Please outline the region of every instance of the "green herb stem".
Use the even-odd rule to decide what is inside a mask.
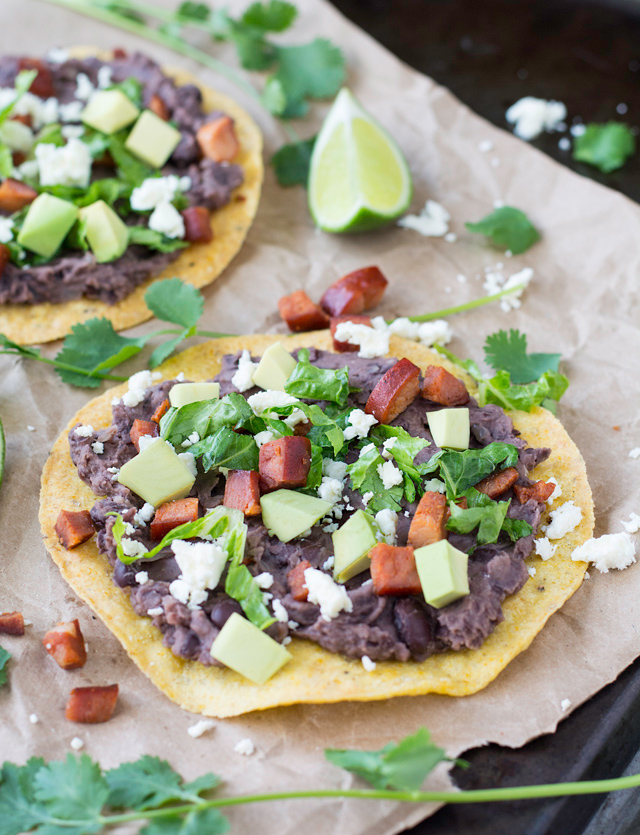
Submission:
[[[48,358],[33,354],[24,355],[12,350],[0,350],[0,354],[12,355],[22,358],[34,359],[53,366],[56,368],[89,377],[93,377],[111,381],[122,382],[128,380],[129,376],[120,376],[88,371],[87,369],[57,360],[48,359]]]
[[[435,312],[418,316],[410,316],[408,321],[417,322],[426,322],[474,309],[518,292],[524,289],[525,284],[519,284],[510,288],[454,307],[448,308]],[[387,320],[390,323],[395,320]]]

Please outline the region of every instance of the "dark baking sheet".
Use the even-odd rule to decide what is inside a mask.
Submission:
[[[635,128],[640,122],[640,2],[633,0],[602,3],[560,0],[412,0],[332,0],[343,13],[406,62],[443,84],[474,110],[500,127],[508,127],[504,117],[507,107],[525,94],[564,101],[569,111],[568,122],[620,120]],[[455,781],[462,788],[482,788],[615,777],[623,773],[640,748],[640,659],[607,687],[562,722],[555,734],[539,738],[517,751],[493,745],[464,754],[471,765],[468,771],[454,770]],[[551,800],[448,806],[410,832],[419,835],[622,835],[640,834],[640,790],[628,790],[606,803],[603,794]],[[571,159],[571,153],[558,148],[559,134],[545,134],[531,143],[570,168],[618,190],[640,203],[640,152],[616,173],[604,175]],[[616,112],[619,104],[628,106],[625,115]]]

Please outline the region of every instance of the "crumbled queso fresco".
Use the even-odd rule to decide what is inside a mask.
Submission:
[[[551,522],[547,527],[545,532],[548,539],[560,539],[577,527],[582,518],[582,509],[571,500],[561,505],[550,513]]]
[[[612,569],[623,569],[636,562],[635,552],[636,554],[635,544],[627,532],[607,534],[597,538],[592,538],[574,550],[571,556],[573,560],[578,561],[591,562],[600,572],[605,573]]]
[[[451,217],[450,213],[440,204],[432,200],[427,200],[425,205],[418,215],[407,215],[401,218],[397,221],[397,225],[417,232],[426,237],[444,237],[450,229],[448,224]]]
[[[353,604],[347,593],[345,587],[334,582],[329,575],[317,569],[307,568],[304,572],[305,581],[308,591],[308,601],[320,606],[321,617],[327,622],[334,618],[342,611],[352,612]]]

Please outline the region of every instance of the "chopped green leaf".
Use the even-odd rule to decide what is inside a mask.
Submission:
[[[192,801],[201,794],[219,785],[221,779],[212,773],[204,775],[195,783],[184,785],[181,777],[167,762],[156,757],[145,755],[136,761],[123,763],[118,767],[104,773],[109,790],[108,805],[114,808],[131,808],[137,810],[144,810],[158,807],[170,801]]]
[[[252,436],[240,434],[227,427],[223,426],[214,434],[207,437],[190,447],[189,451],[197,457],[202,457],[202,465],[205,473],[214,468],[224,467],[229,469],[250,470],[258,470],[259,449]]]
[[[202,440],[215,433],[223,427],[260,431],[264,430],[264,423],[255,416],[245,397],[233,391],[219,400],[200,401],[188,404],[177,409],[170,409],[162,418],[160,424],[160,436],[178,448],[195,430]]]
[[[311,157],[317,136],[310,139],[282,146],[273,156],[271,160],[278,183],[284,187],[302,185],[306,187],[308,180]]]
[[[401,508],[400,501],[403,495],[404,489],[403,485],[396,485],[389,489],[385,487],[377,471],[378,466],[385,463],[385,459],[379,453],[374,444],[371,449],[361,453],[358,459],[347,467],[346,471],[350,478],[351,489],[358,490],[363,496],[369,493],[373,494],[368,503],[367,509],[375,514],[382,509],[390,509],[398,512]]]
[[[370,434],[370,438],[381,445],[387,440],[394,438],[394,444],[387,449],[400,469],[407,477],[421,486],[422,477],[420,470],[413,464],[416,454],[431,444],[426,439],[412,436],[403,428],[379,424],[373,428]],[[407,500],[412,501],[407,495]]]
[[[427,729],[423,727],[397,744],[390,743],[377,751],[368,751],[325,749],[325,755],[328,761],[337,766],[356,774],[378,789],[391,788],[408,791],[418,790],[429,773],[442,761],[450,761],[444,750],[433,743]]]
[[[245,11],[241,19],[243,23],[266,32],[283,32],[293,24],[297,15],[297,10],[294,5],[283,0],[268,0],[268,2],[254,2]]]
[[[178,15],[181,17],[199,21],[205,21],[209,18],[211,11],[208,5],[202,2],[191,2],[191,0],[186,0],[186,2],[182,2],[178,8]]]
[[[336,403],[340,406],[345,406],[350,392],[348,372],[348,366],[334,370],[319,368],[309,362],[309,349],[300,349],[297,364],[285,385],[285,392],[295,397],[316,400],[326,400]]]
[[[508,467],[514,466],[518,459],[518,449],[512,444],[501,442],[493,442],[480,449],[471,449],[460,452],[448,449],[435,453],[427,463],[420,465],[419,471],[423,474],[429,474],[437,472],[446,485],[447,498],[451,501],[462,497],[468,489],[493,472],[498,466],[502,470]]]
[[[318,488],[322,482],[322,463],[323,461],[322,448],[313,443],[311,444],[312,456],[310,468],[307,478],[305,489],[313,495],[315,495]]]
[[[0,647],[0,686],[6,684],[8,679],[6,667],[9,660],[12,657],[10,653],[2,647]]]
[[[485,360],[492,368],[509,372],[512,383],[521,384],[536,380],[547,371],[557,372],[561,354],[555,354],[537,353],[527,354],[527,336],[518,330],[511,329],[508,333],[502,330],[488,336],[484,346]]]
[[[628,158],[634,154],[636,149],[636,140],[628,126],[623,123],[612,121],[604,124],[588,124],[583,135],[575,137],[573,149],[573,159],[594,166],[604,173],[609,173],[622,167]]]
[[[12,176],[14,167],[13,164],[13,158],[11,150],[7,145],[0,143],[0,177],[4,178],[8,178]]]
[[[142,245],[154,250],[165,253],[169,253],[189,246],[188,242],[178,238],[170,238],[161,233],[144,226],[131,226],[129,229],[129,244],[135,244]]]
[[[256,626],[261,629],[265,629],[276,621],[264,604],[262,592],[246,566],[242,564],[234,564],[229,567],[225,584],[225,592],[231,597],[239,602],[248,619]]]
[[[538,381],[525,385],[512,385],[508,371],[500,371],[492,378],[483,380],[479,385],[479,395],[478,400],[481,406],[490,403],[499,405],[506,409],[518,409],[529,412],[535,406],[540,405],[548,400],[555,401],[559,400],[569,386],[568,378],[558,372],[548,371],[543,374]]]
[[[0,125],[5,122],[12,112],[15,106],[22,97],[30,88],[37,75],[37,70],[23,70],[16,75],[14,86],[17,96],[0,110]]]
[[[36,136],[34,146],[41,144],[51,144],[60,147],[67,143],[62,133],[62,126],[58,123],[51,123],[42,127]],[[49,189],[46,189],[52,193],[54,192]]]
[[[192,285],[184,282],[177,278],[156,281],[145,293],[145,302],[156,318],[177,324],[186,329],[194,327],[203,313],[204,299],[199,290]]]
[[[113,84],[106,89],[113,90],[118,90],[130,99],[131,102],[139,108],[142,108],[143,102],[143,86],[140,80],[132,76],[130,76],[121,82]]]
[[[71,332],[65,339],[62,348],[55,358],[58,363],[72,365],[86,370],[88,375],[106,371],[138,354],[146,343],[147,337],[127,338],[118,334],[109,320],[104,318],[95,318],[72,326]],[[85,376],[78,372],[58,367],[57,372],[63,381],[78,386],[94,388],[100,385],[101,379],[97,376]]]
[[[124,180],[134,187],[139,186],[143,181],[156,175],[155,171],[128,152],[125,147],[125,143],[127,136],[127,131],[114,134],[110,136],[108,149],[117,167],[120,178]]]
[[[469,533],[477,527],[477,544],[482,545],[496,542],[501,531],[509,505],[509,501],[503,502],[495,501],[472,487],[464,493],[468,503],[468,508],[464,509],[459,507],[455,502],[449,502],[450,518],[446,524],[447,529],[456,533],[463,534]]]
[[[515,254],[522,254],[540,239],[540,235],[528,218],[522,211],[513,207],[505,206],[497,209],[477,223],[465,223],[466,228],[474,233],[483,235],[491,239],[493,243]]]

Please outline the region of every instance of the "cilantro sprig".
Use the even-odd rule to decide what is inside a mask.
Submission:
[[[86,754],[79,756],[68,754],[65,760],[46,763],[43,759],[34,757],[21,767],[6,761],[0,770],[0,835],[19,835],[28,831],[43,835],[67,832],[82,835],[105,832],[115,826],[139,822],[148,824],[142,831],[148,835],[170,835],[205,832],[209,835],[220,835],[230,830],[230,822],[219,810],[227,806],[309,798],[355,798],[363,800],[388,800],[413,803],[474,803],[604,793],[640,787],[640,774],[605,780],[461,791],[420,791],[423,781],[439,763],[452,761],[443,749],[435,744],[425,728],[376,751],[325,749],[325,756],[331,764],[355,774],[375,788],[282,791],[258,795],[215,796],[222,782],[218,775],[209,772],[188,783],[165,761],[148,755],[106,771]],[[453,760],[457,765],[466,767],[465,761]]]
[[[510,206],[504,206],[497,209],[476,223],[465,223],[466,228],[473,233],[480,234],[490,239],[495,245],[515,254],[521,254],[527,250],[540,239],[540,234],[523,211]]]
[[[573,158],[577,161],[586,163],[597,168],[604,173],[610,173],[622,167],[625,163],[636,151],[636,140],[628,125],[619,122],[611,121],[604,124],[592,123],[586,126],[584,133],[574,138]]]

